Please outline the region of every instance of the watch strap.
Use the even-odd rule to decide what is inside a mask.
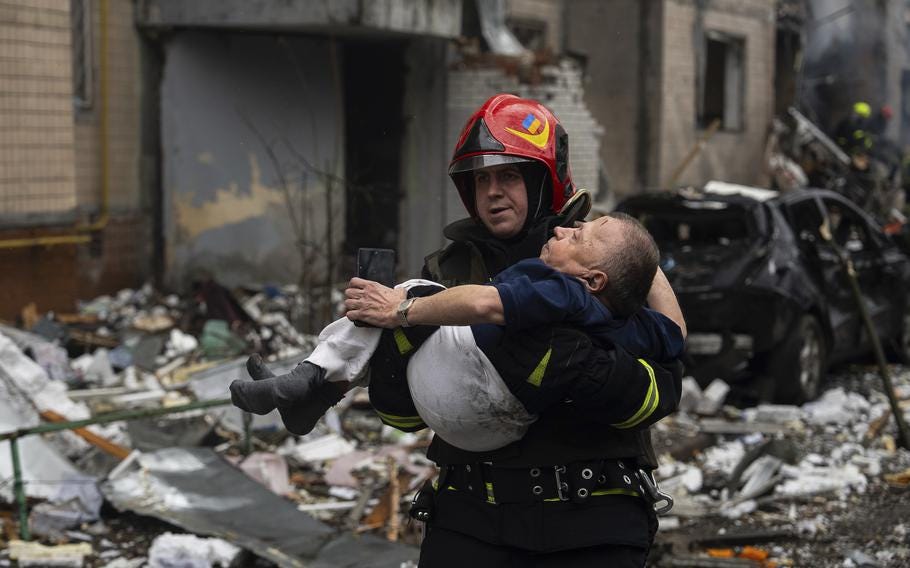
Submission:
[[[407,314],[417,298],[407,298],[400,303],[397,312],[398,320],[401,327],[411,327],[411,325],[407,318]]]

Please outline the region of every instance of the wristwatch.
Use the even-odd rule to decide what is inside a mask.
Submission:
[[[402,301],[399,305],[397,311],[398,320],[401,327],[411,327],[411,325],[407,319],[407,314],[417,298],[409,298]]]

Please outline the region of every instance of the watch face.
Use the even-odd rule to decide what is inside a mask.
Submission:
[[[411,326],[407,320],[407,313],[411,306],[417,298],[410,298],[405,300],[400,303],[397,312],[399,321],[403,327]]]

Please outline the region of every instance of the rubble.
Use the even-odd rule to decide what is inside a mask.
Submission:
[[[261,452],[255,452],[241,459],[238,464],[241,470],[277,495],[286,495],[292,491],[288,473],[288,466],[283,457],[275,453]]]
[[[280,566],[396,566],[416,561],[420,524],[407,522],[407,503],[436,470],[423,454],[430,432],[403,434],[378,424],[362,389],[353,389],[307,437],[289,436],[276,413],[249,417],[230,404],[19,439],[32,536],[45,545],[87,545],[85,558],[62,560],[118,568],[146,565],[226,565],[254,555]],[[763,404],[742,410],[725,404],[729,386],[718,379],[702,390],[693,379],[684,379],[681,411],[655,426],[656,449],[662,454],[656,479],[677,501],[669,516],[663,517],[653,559],[654,566],[806,565],[822,548],[835,565],[899,566],[910,560],[906,525],[879,526],[875,534],[880,550],[856,541],[832,548],[831,538],[872,500],[888,511],[910,484],[910,454],[894,446],[894,424],[878,381],[862,369],[848,374],[815,401],[801,406]],[[291,323],[297,301],[276,291],[256,293],[231,301],[225,290],[212,284],[193,299],[158,295],[150,286],[85,303],[78,314],[35,314],[33,330],[0,327],[0,431],[5,432],[62,419],[81,419],[102,413],[165,407],[196,401],[223,401],[231,381],[245,376],[245,359],[254,350],[271,356],[269,366],[278,373],[289,371],[311,349],[315,338],[299,334]],[[0,495],[11,506],[0,510],[7,534],[17,529],[11,484],[3,484]],[[895,378],[897,396],[910,399],[910,372],[902,369]],[[128,533],[119,519],[128,516],[157,524]],[[0,474],[11,477],[8,442],[0,443]],[[910,504],[894,514],[910,514]]]
[[[384,445],[378,421],[361,437],[352,437],[339,415],[353,403],[353,397],[335,408],[314,434],[298,441],[284,430],[277,414],[253,418],[228,405],[150,418],[139,418],[17,440],[25,495],[41,501],[28,504],[30,535],[47,544],[83,541],[99,550],[97,566],[229,564],[227,555],[194,560],[186,554],[207,550],[194,534],[172,535],[152,541],[113,542],[100,511],[102,500],[204,535],[217,535],[281,566],[300,566],[303,558],[322,563],[321,554],[339,555],[338,538],[361,565],[396,565],[416,559],[416,528],[401,530],[412,479],[426,480],[433,469],[412,464],[407,450]],[[300,318],[302,303],[293,286],[243,296],[207,281],[189,298],[160,295],[150,285],[81,303],[76,314],[39,314],[33,305],[28,311],[29,330],[0,325],[0,434],[53,422],[88,419],[101,413],[160,408],[198,401],[224,401],[230,382],[245,375],[244,362],[251,352],[273,357],[270,366],[279,373],[292,369],[313,347],[316,337],[301,334],[292,322]],[[364,530],[360,521],[384,501],[390,460],[402,464],[393,517],[382,511],[380,526]],[[13,479],[9,442],[0,442],[0,475]],[[345,476],[347,485],[327,486],[322,478],[337,460],[340,465],[330,477]],[[15,509],[0,508],[8,534],[16,533]],[[347,527],[360,533],[374,531],[378,536],[360,534],[357,541],[346,542],[337,527]],[[12,482],[0,484],[0,499],[15,507]],[[392,544],[384,533],[386,524],[406,542]],[[87,471],[103,479],[104,496],[98,491],[96,479],[80,472]],[[357,449],[361,439],[377,444],[377,450]],[[398,436],[399,443],[414,443],[417,436]],[[247,447],[243,437],[247,430],[253,434]],[[321,514],[332,526],[313,517]],[[64,564],[78,562],[67,555]],[[243,456],[244,447],[256,451]]]
[[[700,398],[695,408],[695,413],[706,415],[713,415],[719,410],[725,399],[730,389],[729,385],[720,379],[714,379],[701,394]]]
[[[655,566],[815,565],[872,566],[903,566],[910,562],[910,541],[901,519],[910,513],[910,502],[904,494],[910,478],[910,451],[896,448],[892,440],[897,430],[893,420],[885,421],[888,404],[874,375],[862,369],[844,372],[817,400],[800,406],[762,405],[745,410],[721,406],[713,416],[698,416],[699,393],[691,389],[688,410],[657,424],[657,449],[665,438],[667,445],[710,433],[715,440],[688,455],[664,453],[656,476],[663,490],[673,494],[677,506],[662,521],[657,540]],[[910,371],[898,368],[895,391],[906,400],[905,386],[910,384]],[[740,555],[746,546],[759,546],[765,558],[750,557],[746,565]],[[871,423],[879,427],[880,435],[869,437]],[[833,540],[847,537],[853,540],[835,547]],[[873,541],[877,543],[872,549],[859,545]]]
[[[155,539],[149,551],[148,568],[168,568],[176,566],[183,568],[196,568],[229,567],[241,549],[221,539],[213,538],[201,538],[194,535],[165,533]]]
[[[127,471],[118,470],[101,485],[105,496],[116,508],[160,518],[195,533],[225,538],[281,565],[288,566],[302,565],[296,558],[313,557],[333,532],[329,527],[298,511],[292,502],[282,499],[238,470],[209,448],[170,448],[140,455]]]
[[[51,546],[45,546],[37,543],[14,540],[9,543],[10,558],[16,560],[20,568],[31,566],[42,568],[58,567],[63,568],[82,568],[85,557],[93,553],[91,545],[86,543]]]

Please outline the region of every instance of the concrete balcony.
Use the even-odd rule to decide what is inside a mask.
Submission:
[[[198,28],[261,31],[296,31],[313,33],[360,34],[374,32],[450,38],[458,37],[461,29],[462,0],[372,0],[368,2],[357,0],[192,0],[137,0],[137,25],[146,28]]]

